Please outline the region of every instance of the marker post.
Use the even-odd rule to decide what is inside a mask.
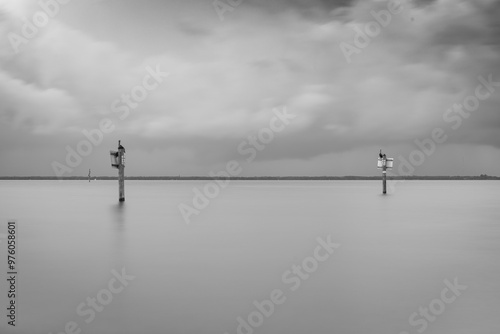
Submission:
[[[125,201],[124,180],[125,157],[125,148],[121,145],[121,141],[119,141],[118,146],[118,151],[110,151],[111,165],[113,168],[117,168],[119,173],[118,177],[119,185],[119,201],[121,202]]]
[[[386,195],[386,179],[387,169],[392,169],[393,165],[393,158],[387,158],[385,153],[383,155],[381,149],[380,151],[377,166],[378,169],[382,169],[382,181],[383,189],[382,193]]]

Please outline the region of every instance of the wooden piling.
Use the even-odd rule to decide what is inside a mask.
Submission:
[[[124,147],[119,143],[122,141],[119,141],[118,151],[118,155],[119,167],[118,165],[119,175],[118,179],[119,181],[119,202],[121,202],[125,201],[124,179],[125,158],[125,151]]]
[[[386,169],[387,169],[386,165],[386,161],[384,159],[383,166],[382,176],[383,186],[383,194],[386,194],[386,176],[387,174]]]
[[[386,185],[387,169],[391,169],[393,166],[393,158],[387,158],[386,154],[383,154],[381,149],[380,149],[378,161],[377,166],[377,168],[382,169],[382,176],[383,194],[387,193],[386,189]]]

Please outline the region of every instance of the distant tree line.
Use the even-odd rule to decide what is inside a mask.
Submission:
[[[380,180],[381,176],[264,176],[242,177],[231,177],[227,178],[223,177],[197,176],[127,176],[125,180],[214,180],[218,179],[223,180],[254,180],[258,181],[275,180],[333,180]],[[500,177],[482,174],[478,176],[392,176],[388,175],[387,180],[500,180]],[[43,176],[0,176],[0,180],[88,180],[88,176],[73,176],[69,177]],[[117,176],[93,176],[90,180],[117,180]]]

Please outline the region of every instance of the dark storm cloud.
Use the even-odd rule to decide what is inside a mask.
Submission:
[[[268,0],[270,1],[262,0],[245,0],[245,5],[252,6],[259,9],[268,14],[277,15],[292,11],[298,13],[304,19],[314,21],[327,21],[333,10],[351,6],[357,0]]]
[[[259,1],[250,0],[250,2],[255,3],[260,3],[263,7],[270,6],[275,6],[280,7],[286,10],[293,8],[299,11],[306,12],[306,13],[312,10],[330,11],[337,8],[342,7],[347,7],[356,1],[354,0],[273,0],[267,1],[263,0]]]

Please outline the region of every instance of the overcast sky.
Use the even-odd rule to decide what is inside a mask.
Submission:
[[[211,171],[223,170],[229,160],[241,162],[243,176],[262,175],[380,175],[376,163],[379,147],[400,166],[402,158],[408,160],[417,175],[500,175],[500,2],[490,0],[463,1],[457,0],[403,1],[396,11],[391,1],[377,0],[349,1],[305,0],[176,0],[157,1],[137,0],[73,0],[56,6],[49,1],[46,9],[52,17],[42,14],[38,1],[0,0],[0,176],[34,175],[55,176],[54,165],[67,176],[87,175],[89,167],[94,175],[117,175],[110,165],[109,150],[116,149],[119,138],[127,152],[126,175],[206,175]],[[89,153],[82,130],[99,129],[99,124],[108,126],[101,139],[96,130],[90,154],[70,166],[67,162],[68,148]],[[248,136],[260,134],[268,142],[256,142],[260,149],[250,163]],[[415,140],[427,141],[427,154],[418,152]],[[273,120],[276,112],[296,116],[285,121]],[[269,141],[271,123],[280,128]],[[470,111],[452,108],[465,103]],[[432,136],[433,130],[440,142],[436,143]]]

